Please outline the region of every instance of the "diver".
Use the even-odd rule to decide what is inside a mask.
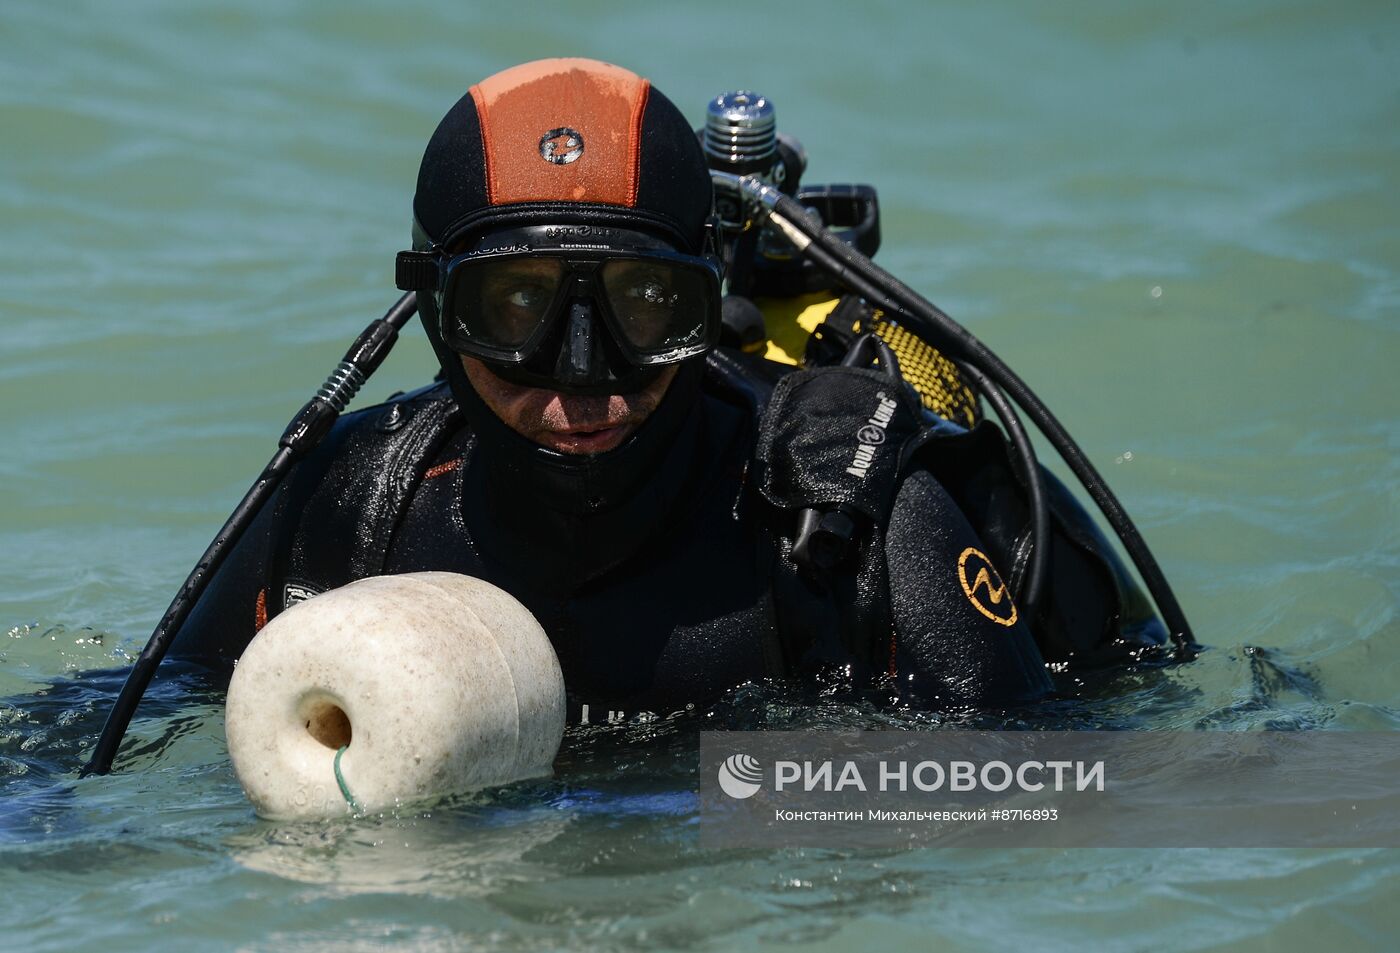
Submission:
[[[227,671],[266,621],[294,603],[368,575],[442,569],[481,577],[516,596],[542,623],[562,663],[572,723],[610,721],[702,705],[748,680],[834,676],[885,687],[920,704],[1002,706],[1034,701],[1053,692],[1052,669],[1117,662],[1166,644],[1168,633],[1111,548],[1067,492],[1051,480],[1042,555],[1046,587],[1032,610],[1018,602],[1030,540],[1025,479],[992,422],[961,427],[932,417],[879,337],[865,333],[830,365],[791,368],[722,342],[725,284],[710,170],[695,131],[663,93],[624,68],[584,59],[554,59],[518,65],[479,82],[451,108],[426,145],[413,202],[412,248],[397,258],[398,286],[411,292],[442,371],[435,384],[344,416],[279,487],[214,577],[174,642],[172,653]]]

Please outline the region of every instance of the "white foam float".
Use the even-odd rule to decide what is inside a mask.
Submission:
[[[226,731],[230,754],[239,782],[260,816],[282,819],[329,817],[352,811],[337,775],[337,754],[340,777],[359,809],[375,812],[405,803],[549,774],[563,734],[565,703],[562,673],[549,640],[530,612],[510,595],[481,580],[452,573],[432,572],[366,578],[293,606],[265,625],[240,658],[226,695]]]

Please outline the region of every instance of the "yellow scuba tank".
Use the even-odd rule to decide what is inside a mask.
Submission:
[[[883,313],[852,297],[837,297],[827,290],[787,298],[763,297],[755,301],[764,316],[766,339],[744,350],[760,353],[765,359],[789,365],[802,365],[813,360],[815,351],[826,350],[831,359],[838,359],[854,337],[871,329],[889,345],[899,362],[901,374],[918,393],[925,408],[950,421],[971,428],[981,417],[976,396],[951,360],[897,324],[883,320]],[[825,349],[819,347],[824,338],[832,339]]]

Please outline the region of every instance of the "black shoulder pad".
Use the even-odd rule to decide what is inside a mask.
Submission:
[[[429,461],[460,426],[460,415],[445,383],[439,383],[342,417],[317,449],[295,469],[278,503],[285,511],[278,523],[287,527],[277,545],[268,600],[270,614],[293,602],[384,570],[392,538]]]
[[[1052,526],[1047,593],[1036,619],[1030,621],[1045,660],[1087,667],[1121,663],[1167,642],[1167,634],[1130,574],[1090,516],[1052,473],[1044,472]],[[946,488],[976,530],[993,562],[1007,570],[1007,581],[1015,593],[1022,583],[1029,553],[1029,507],[1026,493],[1009,459],[1001,431],[986,420],[969,432],[937,436],[919,446],[912,462],[928,470]]]
[[[781,364],[725,347],[718,347],[706,356],[704,383],[706,391],[729,403],[737,405],[748,411],[755,420],[762,415],[771,399],[776,384],[786,375],[796,370],[794,366]]]
[[[838,366],[799,371],[780,380],[762,420],[757,451],[760,490],[769,502],[782,510],[835,505],[851,508],[880,526],[886,522],[898,484],[903,445],[921,429],[920,415],[908,387],[882,371]]]

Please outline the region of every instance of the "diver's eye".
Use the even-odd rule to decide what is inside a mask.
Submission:
[[[515,307],[536,311],[541,309],[549,303],[548,291],[539,285],[517,287],[506,294],[505,299],[506,303]]]
[[[487,261],[464,272],[464,282],[477,289],[477,295],[482,305],[541,316],[548,308],[560,284],[565,266],[562,261],[546,259]]]

